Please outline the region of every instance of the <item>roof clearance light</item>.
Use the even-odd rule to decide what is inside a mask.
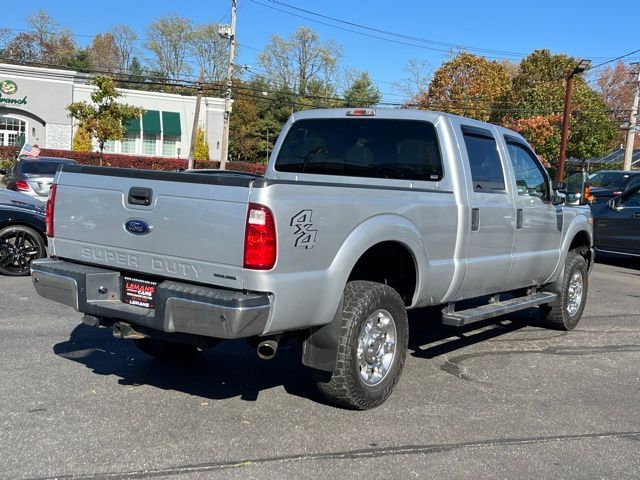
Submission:
[[[353,110],[348,110],[346,113],[347,116],[375,116],[377,112],[373,109],[355,109]]]

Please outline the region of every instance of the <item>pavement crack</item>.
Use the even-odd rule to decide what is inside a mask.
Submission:
[[[254,465],[276,463],[290,463],[310,461],[337,460],[346,460],[387,456],[431,454],[461,449],[488,448],[486,447],[540,444],[556,442],[577,441],[591,439],[626,438],[637,439],[640,435],[640,431],[623,431],[621,432],[608,432],[512,438],[490,439],[469,442],[394,446],[309,454],[267,457],[224,462],[209,462],[154,469],[113,472],[105,472],[86,474],[71,474],[32,478],[27,480],[84,480],[95,479],[102,480],[115,478],[120,479],[138,479],[217,471],[228,469],[245,468]]]

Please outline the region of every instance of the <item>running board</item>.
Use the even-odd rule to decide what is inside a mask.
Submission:
[[[458,311],[452,311],[450,307],[443,310],[442,323],[446,325],[459,327],[487,319],[514,312],[545,304],[551,302],[557,298],[557,294],[549,292],[541,292],[523,297],[519,297],[508,300],[487,304],[479,307]]]

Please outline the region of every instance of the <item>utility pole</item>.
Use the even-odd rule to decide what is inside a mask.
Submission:
[[[188,159],[188,169],[194,169],[194,164],[195,146],[196,142],[197,132],[199,125],[200,108],[202,95],[204,76],[204,68],[201,66],[199,81],[197,89],[197,93],[195,109],[193,123],[192,127],[192,131],[189,154]]]
[[[564,176],[567,142],[568,142],[569,126],[571,107],[571,101],[573,85],[573,77],[577,74],[584,72],[591,64],[591,60],[582,59],[569,73],[566,79],[566,87],[564,104],[563,119],[561,135],[561,139],[560,154],[558,166],[556,173],[556,182],[564,182]]]
[[[234,69],[235,43],[237,0],[232,0],[231,17],[231,25],[228,37],[230,42],[229,55],[226,89],[225,94],[225,105],[223,131],[221,154],[220,169],[225,170],[228,157],[229,143],[229,129],[231,109],[232,89],[232,85]]]
[[[629,120],[629,128],[627,132],[623,171],[631,170],[631,166],[633,154],[635,138],[635,132],[637,125],[638,110],[640,99],[640,67],[637,67],[637,76],[635,84],[635,94]],[[639,63],[634,63],[631,65],[640,65]]]

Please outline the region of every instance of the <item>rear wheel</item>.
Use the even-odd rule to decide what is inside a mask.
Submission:
[[[45,243],[39,233],[32,228],[20,225],[13,225],[0,229],[0,274],[11,276],[25,276],[30,274],[30,266],[32,261],[46,256]]]
[[[137,339],[133,341],[139,349],[146,354],[160,360],[166,361],[183,362],[192,361],[202,352],[197,346],[182,343],[158,340],[146,337],[148,338]]]
[[[562,330],[571,330],[575,328],[580,320],[585,307],[588,290],[588,269],[586,259],[578,252],[574,250],[568,252],[563,277],[545,289],[558,294],[559,298],[555,305],[544,305],[540,307],[540,312],[544,325],[550,328]]]
[[[344,291],[342,319],[337,361],[335,370],[331,373],[315,371],[314,375],[319,391],[331,402],[354,409],[366,409],[375,407],[383,403],[390,395],[398,382],[404,364],[408,341],[408,327],[407,316],[404,304],[398,293],[387,285],[366,281],[354,281],[348,283]]]

